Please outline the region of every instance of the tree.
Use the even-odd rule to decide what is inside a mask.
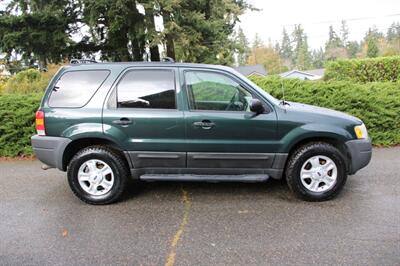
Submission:
[[[348,43],[349,30],[347,24],[347,23],[344,19],[343,21],[342,19],[340,32],[342,45],[343,47],[347,47]]]
[[[379,43],[384,39],[384,35],[375,27],[371,27],[373,28],[369,28],[364,38],[364,42],[363,44],[364,48],[363,55],[367,57],[377,57],[380,53]]]
[[[349,58],[356,58],[358,53],[360,52],[360,44],[356,41],[349,41],[347,45],[347,53]]]
[[[215,63],[228,65],[234,63],[235,41],[232,37],[236,23],[237,23],[241,14],[249,7],[244,0],[200,0],[196,1],[186,0],[163,0],[163,2],[169,2],[173,4],[168,17],[170,22],[166,27],[164,19],[164,27],[167,34],[174,34],[174,38],[170,41],[166,41],[167,54],[169,46],[173,45],[175,50],[176,59],[182,61],[186,61],[208,63]]]
[[[283,60],[285,65],[290,68],[293,64],[294,63],[293,52],[292,44],[288,33],[287,32],[285,28],[284,27],[282,34],[282,39],[280,47],[280,54]]]
[[[64,57],[68,57],[72,43],[71,34],[76,30],[75,26],[76,18],[76,5],[74,1],[60,0],[53,1],[47,0],[33,0],[29,1],[11,1],[7,8],[0,18],[0,49],[7,54],[8,60],[12,53],[18,53],[29,65],[38,61],[41,68],[46,67],[47,63],[52,62],[56,63],[62,61]]]
[[[379,49],[377,44],[377,40],[374,38],[369,38],[367,44],[367,57],[374,58],[372,57],[377,57],[379,53]]]
[[[312,60],[312,67],[315,68],[322,68],[324,67],[325,59],[325,54],[323,49],[322,47],[317,50],[312,50],[311,56]]]
[[[248,64],[251,65],[262,64],[265,68],[270,74],[275,74],[280,73],[287,70],[287,67],[283,66],[282,63],[280,56],[278,51],[277,51],[271,46],[258,46],[252,48],[248,59]]]
[[[239,27],[236,34],[235,39],[236,48],[237,52],[237,59],[239,65],[245,65],[249,56],[250,51],[249,47],[249,43],[241,27]]]
[[[264,44],[258,33],[256,33],[254,39],[252,46],[252,48],[259,48],[264,46]]]
[[[304,31],[304,30],[300,24],[299,25],[295,25],[295,28],[292,35],[293,35],[293,40],[295,44],[294,49],[294,64],[296,68],[300,70],[304,70],[310,67],[311,65],[311,57],[308,45],[307,36]]]
[[[325,45],[325,58],[328,60],[335,60],[339,58],[347,58],[347,52],[346,48],[344,44],[344,41],[339,38],[332,25],[329,28],[329,35],[328,40]],[[348,33],[346,27],[346,23],[342,22],[342,35],[347,41],[347,35]]]

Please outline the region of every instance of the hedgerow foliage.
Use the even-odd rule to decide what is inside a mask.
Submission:
[[[0,79],[0,94],[26,94],[44,91],[53,75],[57,72],[61,65],[55,65],[53,64],[48,66],[48,70],[45,72],[41,72],[36,69],[27,69],[19,72],[15,75],[9,78],[5,79],[6,78]]]
[[[35,113],[38,108],[42,94],[12,95],[0,95],[0,156],[32,155],[32,151],[30,142],[30,138],[34,133],[34,127]]]
[[[333,109],[347,113],[362,119],[368,128],[369,134],[372,140],[375,145],[389,145],[400,144],[400,82],[373,82],[364,84],[345,81],[303,81],[295,79],[282,79],[278,77],[272,77],[262,78],[256,77],[251,79],[269,93],[278,98],[282,98],[282,83],[285,90],[285,99],[289,101],[299,102]]]
[[[393,82],[400,81],[400,56],[395,56],[391,57],[370,58],[362,59],[340,60],[332,61],[327,63],[324,78],[326,80],[344,80],[363,83],[370,82],[385,82],[389,81]]]
[[[285,100],[300,102],[330,108],[348,113],[362,119],[366,124],[374,145],[389,145],[400,144],[400,82],[378,82],[363,84],[359,84],[346,81],[302,81],[294,79],[281,79],[277,77],[268,77],[266,78],[253,78],[254,82],[277,98],[282,98],[282,83],[285,90]],[[30,136],[34,134],[34,124],[35,112],[39,106],[42,93],[29,94],[12,94],[0,95],[0,156],[32,155]]]

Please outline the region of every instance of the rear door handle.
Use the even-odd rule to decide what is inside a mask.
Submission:
[[[210,129],[214,127],[215,125],[215,123],[214,123],[209,120],[205,120],[201,121],[195,122],[193,124],[194,127],[200,127],[204,129]]]
[[[133,123],[132,122],[129,118],[122,117],[124,118],[119,118],[121,119],[117,120],[112,121],[112,123],[117,125],[126,126]]]

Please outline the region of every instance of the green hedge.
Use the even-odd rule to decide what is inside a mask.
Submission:
[[[400,56],[394,56],[392,57],[388,57],[372,58],[362,59],[340,60],[328,62],[325,67],[326,67],[324,79],[327,80],[346,80],[356,82],[373,82],[400,81]]]
[[[400,82],[376,82],[363,84],[344,81],[303,81],[295,79],[281,79],[277,77],[258,78],[256,77],[251,79],[265,90],[274,96],[280,99],[282,96],[282,83],[285,90],[285,100],[299,102],[333,109],[353,115],[363,120],[367,127],[371,138],[375,145],[391,145],[400,144]]]
[[[334,109],[348,113],[358,117],[363,120],[369,129],[369,133],[375,145],[389,145],[400,144],[400,82],[393,82],[358,84],[342,81],[302,81],[294,79],[281,79],[277,77],[270,77],[266,78],[253,78],[254,82],[278,98],[282,98],[282,82],[285,89],[286,100],[306,103]],[[0,156],[33,155],[30,143],[30,137],[34,132],[34,116],[39,104],[42,93],[23,95],[0,95]]]
[[[30,143],[30,138],[35,132],[34,127],[35,113],[38,108],[42,94],[14,95],[0,95],[0,156],[8,156],[33,155]]]

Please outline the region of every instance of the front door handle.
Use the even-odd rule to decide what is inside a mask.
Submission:
[[[129,126],[127,125],[132,124],[132,121],[128,118],[123,117],[123,118],[118,119],[120,120],[115,120],[111,122],[114,124],[124,126]]]
[[[201,121],[195,122],[193,124],[194,127],[200,127],[204,129],[210,129],[214,127],[215,125],[215,123],[214,123],[209,120],[205,120]]]

